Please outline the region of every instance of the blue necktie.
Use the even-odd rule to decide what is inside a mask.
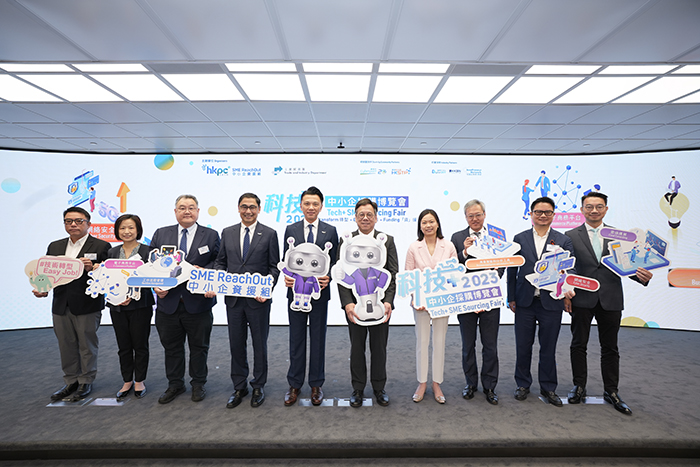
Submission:
[[[187,254],[187,235],[188,231],[187,229],[183,229],[181,239],[179,250],[183,251],[185,257]]]
[[[307,238],[307,242],[310,243],[314,243],[313,227],[314,226],[310,224],[308,227],[309,228],[309,232]]]
[[[249,234],[250,230],[247,226],[245,229],[245,234],[243,244],[243,260],[245,261],[246,258],[249,250],[250,245],[250,241]]]

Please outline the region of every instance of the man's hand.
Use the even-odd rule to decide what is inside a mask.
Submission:
[[[208,291],[204,293],[204,297],[208,299],[213,298],[216,296],[216,292],[212,291]]]
[[[284,279],[285,285],[286,287],[291,288],[294,286],[295,282],[296,281],[292,278],[286,275],[284,275]]]
[[[392,308],[391,304],[385,302],[384,304],[385,310],[385,320],[383,321],[384,323],[388,322],[392,313]]]
[[[80,258],[78,259],[83,263],[85,272],[86,271],[90,271],[93,270],[93,264],[91,260],[85,257]]]
[[[356,305],[353,303],[351,303],[347,305],[346,304],[345,309],[346,315],[349,321],[353,323],[357,324],[357,321],[359,318],[356,314],[354,310]]]
[[[576,294],[574,290],[570,290],[565,292],[565,299],[569,299],[569,300],[573,298]]]
[[[254,298],[256,299],[255,300],[261,303],[265,303],[268,299],[267,298],[263,298],[263,297],[258,296]]]
[[[320,288],[323,289],[328,286],[330,281],[330,277],[328,276],[317,277],[319,284]]]
[[[516,302],[514,301],[510,302],[509,301],[508,305],[511,311],[515,313],[516,311]]]
[[[48,292],[38,292],[37,290],[33,289],[32,292],[36,298],[44,298],[48,296]]]
[[[564,311],[570,314],[571,314],[572,310],[572,304],[570,299],[565,297],[564,300]]]
[[[130,304],[132,300],[131,298],[127,298],[124,302],[120,303],[119,306],[126,306]]]
[[[154,287],[153,289],[156,294],[158,298],[165,298],[166,295],[167,297],[168,291],[169,290],[164,290],[158,287]]]
[[[651,272],[644,268],[639,267],[636,271],[636,276],[642,283],[646,285],[654,275]]]

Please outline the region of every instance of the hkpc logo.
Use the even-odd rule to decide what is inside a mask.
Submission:
[[[202,170],[207,174],[209,174],[217,176],[228,176],[229,174],[229,167],[218,167],[211,165],[203,164],[202,166]]]

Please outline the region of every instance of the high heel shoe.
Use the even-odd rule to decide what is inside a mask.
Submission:
[[[420,383],[416,391],[412,397],[413,402],[418,403],[422,401],[423,400],[426,388],[424,385],[426,383]],[[421,392],[421,386],[423,386],[423,390]]]
[[[425,395],[419,395],[418,393],[414,393],[414,394],[412,397],[413,402],[418,403],[422,401],[424,396]]]
[[[433,387],[434,397],[436,401],[440,404],[445,404],[446,402],[444,395],[437,395],[437,391],[436,390],[435,391],[436,385],[439,391],[442,392],[438,383],[433,383]]]
[[[124,398],[129,394],[133,387],[134,386],[133,383],[132,384],[128,389],[124,391],[120,390],[116,393],[116,397],[119,401],[120,400]]]

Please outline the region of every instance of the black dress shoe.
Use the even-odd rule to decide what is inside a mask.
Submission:
[[[473,398],[476,390],[477,389],[475,386],[471,386],[467,385],[463,390],[462,393],[462,397],[467,400],[469,400]]]
[[[351,396],[350,401],[350,406],[355,408],[360,407],[363,405],[363,398],[364,398],[362,390],[354,390]]]
[[[133,387],[133,382],[132,384],[128,389],[124,391],[120,390],[116,393],[116,398],[119,400],[124,398],[129,394]]]
[[[563,405],[562,401],[561,400],[557,394],[553,391],[547,391],[541,390],[540,392],[543,397],[551,404],[557,407],[562,407]]]
[[[526,400],[527,396],[530,392],[529,388],[521,387],[517,387],[514,393],[514,398],[519,401],[523,401]]]
[[[251,403],[251,407],[255,408],[260,406],[264,403],[265,397],[264,392],[262,388],[254,388],[252,394]]]
[[[70,401],[79,401],[84,399],[91,393],[92,389],[92,384],[80,384],[77,389],[73,394]]]
[[[616,410],[626,415],[632,415],[632,412],[630,408],[625,402],[621,400],[618,393],[608,393],[606,390],[603,395],[605,401],[613,405]]]
[[[378,405],[383,406],[383,407],[388,406],[390,402],[388,394],[383,390],[375,390],[374,392]]]
[[[567,399],[569,404],[577,404],[581,403],[584,399],[586,395],[586,391],[585,387],[576,385],[571,390],[568,394]]]
[[[202,385],[197,385],[192,387],[192,394],[191,399],[195,402],[199,402],[203,400],[206,396],[206,390],[204,386]]]
[[[249,394],[248,388],[243,389],[234,391],[234,392],[229,399],[226,407],[230,409],[237,407],[241,403],[243,398]]]
[[[52,394],[50,399],[54,402],[59,401],[69,396],[78,389],[79,383],[75,382],[69,385],[65,385],[60,389]]]
[[[486,400],[491,404],[494,405],[498,405],[498,398],[496,394],[493,389],[484,389],[483,391],[486,396]]]
[[[157,401],[161,404],[166,404],[172,402],[178,395],[182,394],[186,391],[184,387],[174,388],[169,387],[160,397]]]
[[[144,398],[147,392],[147,390],[145,386],[144,389],[139,391],[137,390],[134,391],[135,397],[139,399]]]

